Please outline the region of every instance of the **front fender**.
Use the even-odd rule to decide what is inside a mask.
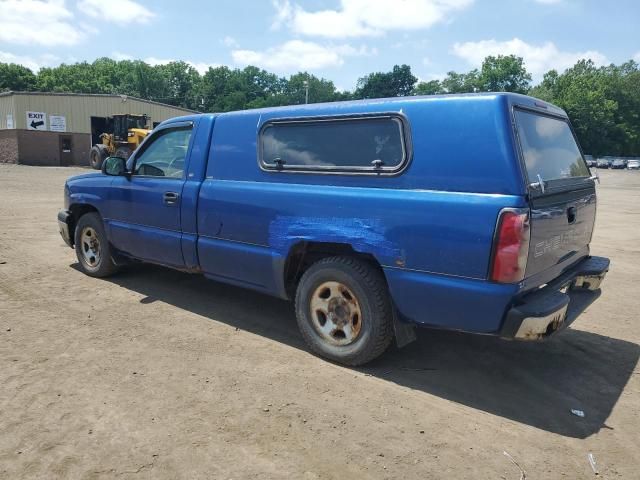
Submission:
[[[68,209],[71,210],[74,205],[86,205],[99,212],[104,218],[108,218],[109,214],[108,209],[108,201],[110,197],[110,190],[113,178],[102,174],[90,174],[71,178],[67,182],[67,186],[69,195],[68,200]]]
[[[69,205],[70,209],[73,205],[89,205],[99,210],[98,206],[101,206],[104,200],[101,196],[93,194],[87,193],[72,193],[70,196],[70,200]]]

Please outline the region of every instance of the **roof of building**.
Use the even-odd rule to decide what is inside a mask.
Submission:
[[[0,92],[0,97],[15,95],[28,95],[51,96],[87,97],[105,97],[129,99],[145,103],[157,105],[182,111],[192,113],[199,113],[197,111],[164,103],[139,98],[134,96],[114,94],[93,94],[83,93],[61,92],[11,91],[7,91],[5,92]]]

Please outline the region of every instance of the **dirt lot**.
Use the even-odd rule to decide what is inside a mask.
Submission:
[[[506,450],[525,471],[528,479],[595,478],[586,456],[593,452],[601,478],[640,478],[639,286],[640,282],[640,172],[603,171],[593,253],[610,256],[613,264],[601,298],[567,331],[545,344],[526,344],[453,333],[421,331],[417,342],[402,350],[392,350],[368,367],[354,370],[333,365],[308,353],[297,331],[291,304],[182,273],[149,266],[132,269],[109,280],[92,279],[78,272],[75,256],[58,235],[55,215],[61,206],[63,180],[84,170],[0,165],[0,474],[0,478],[248,478],[343,479],[520,478],[520,470],[502,453]],[[585,411],[584,419],[571,414],[571,408]]]

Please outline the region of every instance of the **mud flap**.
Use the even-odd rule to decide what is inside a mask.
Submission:
[[[392,309],[393,313],[393,323],[394,335],[397,347],[401,348],[411,343],[417,339],[415,331],[415,327],[412,323],[405,322],[400,319],[396,308],[394,305]]]

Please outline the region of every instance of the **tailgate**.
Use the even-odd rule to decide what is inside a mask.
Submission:
[[[585,247],[589,245],[594,226],[596,207],[595,186],[587,188],[542,196],[531,200],[531,234],[530,247],[525,276],[529,277],[562,263],[570,264],[576,261],[588,251]]]

